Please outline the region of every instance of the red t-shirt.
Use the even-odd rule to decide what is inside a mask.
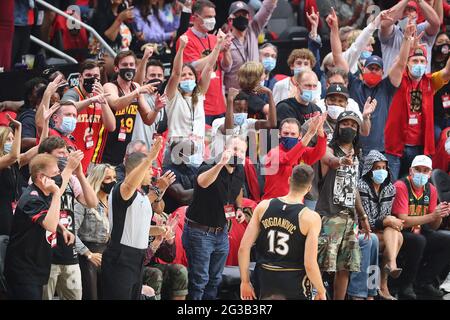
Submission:
[[[215,115],[224,114],[226,110],[224,94],[222,89],[223,85],[221,64],[222,58],[222,54],[220,54],[217,64],[217,69],[211,76],[210,84],[207,92],[205,96],[204,107],[205,115]],[[199,38],[193,33],[191,29],[189,29],[185,34],[189,40],[187,45],[183,53],[183,63],[190,63],[198,60],[202,57],[202,53],[206,50],[212,51],[216,44],[217,40],[215,35],[208,34],[208,38]],[[179,40],[177,43],[177,50],[179,46]]]
[[[424,125],[422,113],[409,111],[408,127],[406,134],[405,141],[405,145],[418,146],[424,146],[424,130],[423,125]]]
[[[68,148],[73,148],[71,149],[77,150],[77,147],[74,140],[72,140],[69,136],[65,136],[58,132],[57,130],[53,129],[49,129],[49,136],[57,136],[63,139],[66,143]]]
[[[281,145],[269,151],[267,157],[268,161],[265,167],[269,170],[267,175],[265,177],[264,194],[262,199],[269,199],[284,196],[289,193],[289,185],[288,180],[292,173],[293,167],[303,162],[309,165],[312,165],[323,157],[326,151],[326,146],[327,142],[326,137],[318,137],[317,143],[314,148],[308,147],[304,147],[300,141],[297,145],[288,151]],[[276,170],[276,174],[270,174],[270,170],[274,170]]]
[[[78,150],[83,151],[84,157],[82,161],[83,171],[85,174],[91,161],[99,136],[99,132],[102,125],[102,110],[100,104],[93,105],[91,104],[86,108],[78,112],[76,128],[72,134],[75,139],[75,144]],[[76,86],[74,89],[80,96],[79,102],[85,99]]]
[[[394,184],[396,189],[396,193],[393,204],[392,209],[392,213],[395,215],[403,214],[414,215],[410,211],[409,205],[409,201],[408,190],[406,184],[401,180],[397,180]],[[423,212],[426,214],[433,213],[437,205],[437,192],[435,187],[430,183],[430,199],[428,211]],[[413,184],[413,190],[417,198],[422,197],[423,193],[423,187],[419,190],[415,189]]]
[[[6,116],[8,114],[12,117],[10,118],[16,119],[17,115],[15,112],[9,111],[3,111],[1,112],[0,113],[0,126],[9,126],[9,121]]]

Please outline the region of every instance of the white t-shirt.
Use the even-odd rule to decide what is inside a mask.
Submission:
[[[349,98],[347,108],[346,106],[345,111],[352,111],[356,113],[360,118],[362,121],[363,119],[362,114],[360,111],[359,106],[357,102],[351,98]],[[325,104],[325,99],[321,99],[321,100],[316,103],[316,104],[322,111],[322,113],[326,111],[327,110]]]
[[[281,101],[295,96],[297,93],[297,89],[295,85],[291,82],[291,77],[288,77],[275,83],[273,90],[273,95],[275,104],[277,104]],[[317,88],[315,92],[314,90],[313,97],[313,104],[320,100],[321,91],[322,89],[320,81],[317,82]]]
[[[149,126],[144,123],[141,116],[139,112],[136,115],[135,123],[133,132],[132,136],[132,140],[143,140],[146,144],[147,148],[151,148],[153,141],[153,135],[157,132],[156,125],[163,119],[164,115],[164,107],[158,113],[153,124]],[[154,110],[154,106],[155,102],[154,96],[148,95],[146,93],[145,97],[147,102],[152,110]]]
[[[204,139],[205,135],[205,120],[204,105],[205,95],[198,95],[198,103],[192,108],[192,98],[189,96],[183,97],[179,90],[176,90],[175,96],[170,100],[168,102],[166,106],[166,111],[168,119],[168,137],[169,143],[178,140],[184,140],[190,138],[196,142],[197,147],[199,147],[203,150]]]
[[[227,137],[227,136],[223,134],[221,130],[218,130],[220,126],[225,124],[225,116],[214,120],[212,124],[212,129],[211,133],[212,139],[210,147],[211,152],[214,156],[223,152]],[[249,134],[249,130],[255,130],[255,124],[258,120],[249,118],[251,119],[246,119],[242,126],[233,126],[233,135],[239,135],[245,137]]]

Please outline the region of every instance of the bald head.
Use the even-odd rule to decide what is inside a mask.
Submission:
[[[316,83],[318,82],[318,78],[314,71],[310,70],[305,70],[305,71],[298,74],[296,79],[299,84],[312,82]]]

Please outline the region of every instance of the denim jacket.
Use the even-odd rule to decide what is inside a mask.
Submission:
[[[89,250],[83,242],[92,242],[100,244],[104,244],[108,242],[109,238],[109,223],[105,208],[101,203],[95,208],[87,208],[78,202],[75,203],[75,223],[76,237],[75,248],[78,254],[83,255]]]

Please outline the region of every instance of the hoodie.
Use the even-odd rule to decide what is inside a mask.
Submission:
[[[387,167],[388,175],[384,182],[382,183],[378,194],[375,192],[374,185],[372,178],[372,168],[374,163],[380,161],[384,161],[388,164],[386,157],[378,151],[372,149],[366,157],[364,163],[360,180],[359,179],[358,186],[362,204],[365,211],[368,216],[369,224],[372,229],[383,230],[383,221],[387,216],[391,215],[392,206],[396,191],[394,186],[391,181],[392,177],[389,169]]]

